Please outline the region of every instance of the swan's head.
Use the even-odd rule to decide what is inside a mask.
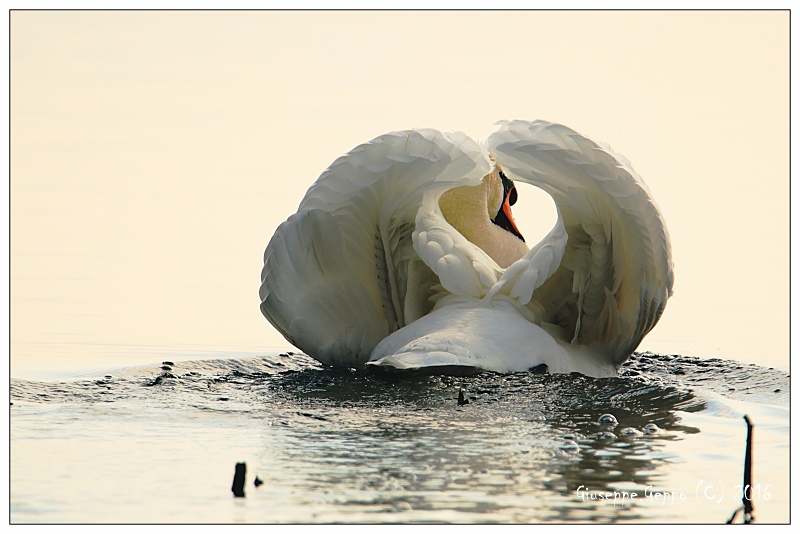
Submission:
[[[482,178],[482,184],[474,186],[461,186],[445,191],[439,199],[439,204],[443,215],[450,224],[470,241],[479,246],[497,261],[501,266],[506,267],[524,255],[527,251],[522,235],[516,225],[511,212],[511,206],[517,201],[517,192],[513,182],[504,174],[500,166],[495,163],[494,170]]]
[[[510,207],[516,203],[518,194],[514,182],[507,177],[500,166],[495,163],[494,169],[483,178],[481,186],[460,186],[444,192],[439,201],[440,207],[445,218],[458,230],[465,235],[469,234],[471,227],[478,225],[479,221],[488,219],[496,225],[505,230],[524,242],[524,238],[516,225]]]
[[[524,242],[525,241],[515,222],[510,208],[516,203],[518,195],[514,182],[507,177],[500,166],[490,154],[490,158],[495,166],[492,172],[483,178],[484,187],[486,191],[487,199],[487,208],[489,217],[492,222],[515,236]]]

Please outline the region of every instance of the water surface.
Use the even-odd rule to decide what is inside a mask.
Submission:
[[[784,372],[736,362],[644,353],[634,355],[616,379],[591,379],[580,375],[482,374],[470,377],[395,376],[325,368],[304,355],[288,354],[251,358],[198,360],[128,368],[89,378],[45,382],[14,379],[11,383],[11,523],[404,523],[408,522],[459,523],[662,522],[724,523],[740,504],[745,438],[744,412],[755,422],[754,499],[759,523],[789,522],[789,376]],[[246,498],[233,498],[231,487],[236,462],[247,462]],[[456,403],[462,389],[469,404]],[[605,423],[605,414],[613,415],[616,423]]]

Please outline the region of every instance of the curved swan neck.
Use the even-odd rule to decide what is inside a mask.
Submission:
[[[482,249],[502,268],[506,268],[526,254],[528,249],[524,242],[492,222],[492,217],[496,216],[502,205],[504,191],[497,167],[491,173],[485,176],[481,185],[473,186],[460,186],[447,191],[440,196],[439,205],[445,219],[468,240]]]

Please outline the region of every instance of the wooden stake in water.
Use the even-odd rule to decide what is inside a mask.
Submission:
[[[747,431],[743,485],[743,494],[744,522],[749,523],[756,519],[753,515],[754,507],[751,500],[752,494],[752,453],[753,425],[747,414],[745,414],[744,419],[747,425]]]
[[[243,462],[236,464],[235,469],[235,473],[231,489],[235,497],[245,497],[244,487],[245,483],[246,469],[246,464]]]
[[[465,398],[463,388],[459,388],[459,393],[457,403],[458,406],[462,406],[468,404],[469,404],[469,400]]]
[[[747,425],[746,444],[743,477],[742,499],[743,507],[737,508],[727,523],[732,524],[735,520],[740,512],[744,511],[744,523],[748,524],[756,520],[753,514],[754,508],[752,501],[752,464],[753,424],[746,413],[744,419]]]

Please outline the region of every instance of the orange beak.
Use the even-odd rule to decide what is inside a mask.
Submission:
[[[515,222],[511,210],[511,206],[517,201],[517,192],[513,182],[505,176],[502,171],[499,173],[502,180],[504,189],[504,198],[503,203],[493,222],[513,234],[524,242],[525,241]]]

